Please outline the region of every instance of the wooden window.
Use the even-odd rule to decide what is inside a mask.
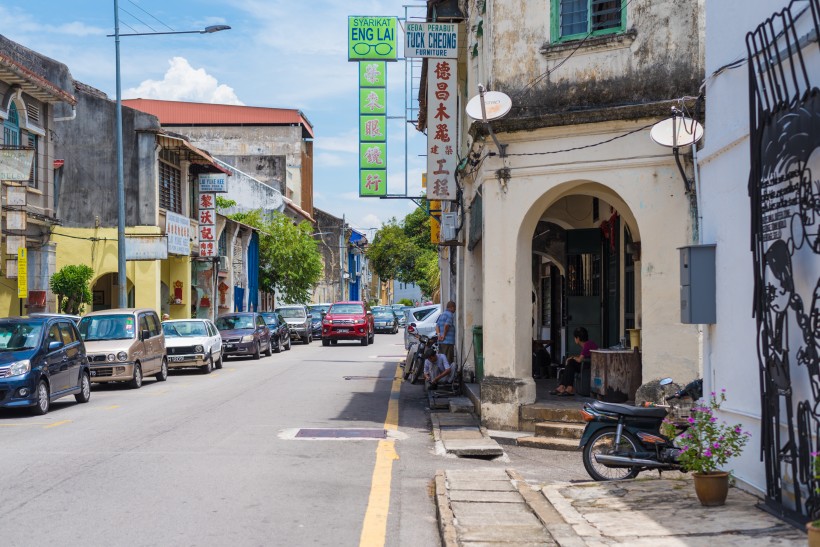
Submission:
[[[37,135],[28,134],[28,146],[34,150],[34,154],[32,164],[28,185],[33,188],[38,188],[39,184],[38,182],[39,162],[39,141]]]
[[[552,41],[556,42],[582,39],[591,36],[623,32],[625,28],[625,12],[626,0],[551,0],[552,9],[551,26],[551,33]]]
[[[15,104],[11,103],[8,114],[8,118],[4,121],[3,126],[4,133],[3,144],[9,146],[20,146],[20,133],[18,112]]]
[[[182,213],[182,196],[180,163],[178,154],[170,150],[164,149],[160,151],[159,171],[160,179],[160,207],[173,212],[180,214]]]

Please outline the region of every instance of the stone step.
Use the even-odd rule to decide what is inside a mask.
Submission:
[[[525,447],[564,451],[580,451],[578,440],[572,439],[545,437],[534,437],[522,437],[517,439],[517,445]]]
[[[563,438],[580,440],[586,425],[567,422],[540,422],[535,424],[535,436],[540,437]]]
[[[584,423],[580,412],[582,408],[581,404],[570,406],[546,406],[539,404],[521,406],[521,419],[524,421],[545,422],[545,421],[556,422]]]

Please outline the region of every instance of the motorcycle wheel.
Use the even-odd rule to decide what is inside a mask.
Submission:
[[[410,377],[411,384],[416,384],[421,376],[424,366],[422,357],[416,357],[413,362],[413,368],[411,372],[411,379]]]
[[[596,454],[633,453],[638,451],[639,443],[632,434],[624,429],[621,435],[620,443],[616,448],[615,441],[617,432],[615,428],[607,428],[596,431],[585,446],[583,452],[583,464],[589,475],[596,481],[622,480],[635,478],[640,472],[640,467],[608,467],[596,461],[594,457]]]

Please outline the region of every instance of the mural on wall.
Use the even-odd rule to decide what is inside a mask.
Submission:
[[[765,464],[767,486],[766,505],[769,510],[794,522],[802,522],[820,516],[820,500],[813,471],[813,453],[820,451],[820,242],[820,91],[810,79],[807,67],[818,61],[816,56],[807,61],[808,48],[801,51],[798,41],[813,26],[816,32],[820,32],[820,0],[811,0],[808,8],[805,1],[795,3],[768,19],[747,36],[750,83],[751,174],[749,187],[752,209],[752,247],[755,271],[754,312],[757,324],[762,416],[761,457]]]

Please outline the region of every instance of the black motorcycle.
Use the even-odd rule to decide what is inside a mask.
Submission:
[[[582,415],[587,424],[580,443],[583,448],[583,463],[590,476],[597,481],[621,480],[634,478],[642,471],[652,469],[663,470],[681,470],[678,458],[681,451],[674,444],[674,439],[665,438],[660,431],[660,427],[671,406],[640,407],[595,401],[584,405]],[[702,380],[698,379],[666,399],[669,404],[684,397],[688,397],[695,401],[702,397]],[[681,433],[689,426],[685,422],[677,425]],[[671,379],[663,379],[661,385],[672,384]]]
[[[428,337],[424,335],[419,335],[418,340],[415,344],[415,351],[408,353],[408,357],[405,363],[404,375],[404,379],[409,381],[414,385],[419,379],[423,373],[425,359],[424,355],[428,348],[437,348],[438,339],[436,336]]]

